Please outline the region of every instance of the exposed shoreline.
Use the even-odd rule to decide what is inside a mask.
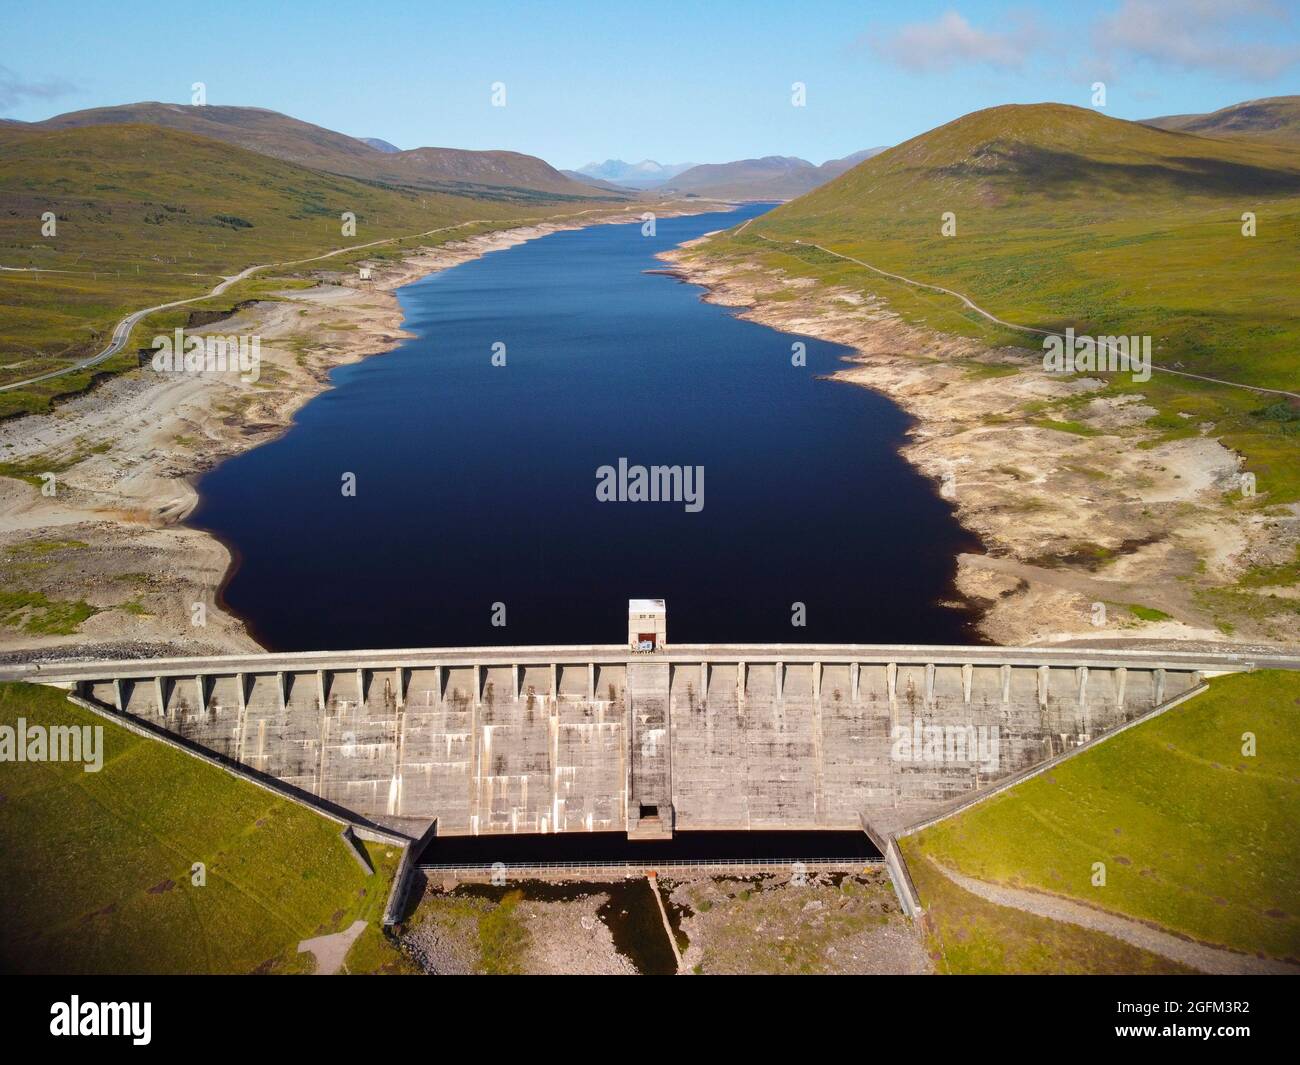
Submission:
[[[1098,387],[1032,372],[1021,349],[989,350],[976,342],[910,326],[878,300],[754,266],[720,263],[696,255],[707,236],[660,254],[675,275],[706,290],[704,298],[770,327],[849,345],[860,353],[832,378],[878,390],[915,419],[901,455],[941,486],[963,527],[985,544],[988,553],[959,555],[955,592],[982,612],[975,629],[992,643],[1223,641],[1225,633],[1195,592],[1231,583],[1248,563],[1280,564],[1300,539],[1300,506],[1266,519],[1223,506],[1223,494],[1236,478],[1239,458],[1208,433],[1139,450],[1149,409],[1134,401],[1091,400],[1079,415],[1097,435],[1081,438],[1044,427],[1020,409],[1030,400],[1045,409]],[[448,242],[374,267],[371,282],[327,268],[314,272],[318,286],[250,304],[192,333],[257,334],[262,338],[262,377],[255,385],[225,375],[179,374],[162,380],[147,370],[119,375],[45,413],[0,422],[0,461],[48,461],[58,475],[58,495],[49,499],[31,484],[0,476],[0,548],[7,572],[0,593],[36,594],[57,606],[19,614],[36,628],[0,627],[0,658],[238,653],[262,650],[243,622],[220,603],[237,560],[215,536],[184,523],[198,503],[196,480],[220,461],[280,436],[303,405],[328,388],[331,369],[391,350],[408,337],[395,290],[444,269],[554,232],[629,220],[625,209],[592,217],[522,226]],[[1300,642],[1300,621],[1287,628],[1242,627],[1234,638],[1257,643]],[[93,613],[67,631],[58,631],[69,598]],[[997,374],[973,374],[955,359],[997,365]],[[1170,616],[1144,621],[1127,613],[1127,603]],[[1104,627],[1092,625],[1092,606],[1100,601],[1111,611]],[[658,213],[664,216],[718,209],[713,202]],[[1294,598],[1296,589],[1264,589]],[[781,288],[780,301],[760,298]]]
[[[1225,497],[1237,484],[1241,460],[1203,425],[1199,436],[1163,442],[1143,423],[1156,412],[1138,397],[1088,399],[1103,382],[1046,375],[1025,348],[990,349],[980,342],[909,325],[880,298],[795,277],[756,263],[709,258],[706,235],[659,255],[681,279],[705,289],[702,298],[772,328],[847,345],[858,353],[830,378],[874,389],[900,405],[915,421],[901,455],[936,484],[963,527],[984,543],[986,554],[959,554],[955,587],[963,600],[983,609],[977,628],[983,637],[999,645],[1221,642],[1227,637],[1252,645],[1300,642],[1300,617],[1278,613],[1262,621],[1230,612],[1236,602],[1224,594],[1250,565],[1280,565],[1291,560],[1300,539],[1300,504],[1271,508],[1271,514],[1234,509]],[[1292,600],[1299,593],[1291,587],[1257,588],[1262,595]],[[1078,432],[1060,431],[1047,423],[1079,426]]]
[[[261,376],[254,384],[226,374],[175,374],[162,379],[148,370],[124,372],[60,403],[51,411],[0,422],[0,461],[45,464],[56,473],[56,496],[46,498],[36,485],[0,476],[0,552],[7,566],[0,594],[46,600],[16,615],[29,629],[0,624],[0,658],[145,657],[160,654],[218,654],[262,651],[243,621],[225,609],[220,598],[237,562],[228,546],[206,531],[184,524],[198,503],[197,479],[224,459],[275,439],[288,429],[300,407],[330,388],[329,371],[393,349],[409,337],[395,290],[445,269],[555,232],[636,220],[629,210],[654,210],[659,217],[716,210],[720,204],[702,201],[690,211],[649,203],[489,232],[414,251],[397,262],[375,262],[368,282],[323,264],[314,288],[282,291],[278,301],[254,301],[221,320],[188,330],[188,334],[257,335],[261,337]],[[77,625],[62,624],[72,602],[75,617],[94,611]]]

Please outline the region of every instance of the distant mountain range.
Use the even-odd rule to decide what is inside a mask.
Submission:
[[[885,151],[886,147],[875,147],[817,165],[798,157],[771,156],[719,164],[706,164],[690,168],[664,184],[661,191],[681,194],[752,200],[784,200],[791,199],[817,188],[862,162]]]
[[[537,157],[509,151],[476,151],[431,146],[402,151],[385,142],[355,138],[263,108],[142,102],[62,114],[40,122],[18,124],[27,129],[56,130],[105,125],[143,124],[201,135],[316,170],[404,188],[425,189],[471,195],[499,195],[510,190],[590,200],[591,186],[573,181]]]
[[[590,163],[573,172],[587,178],[592,178],[626,188],[646,189],[658,186],[695,165],[688,163],[663,165],[653,160],[643,160],[638,163],[628,163],[621,160],[611,159],[601,163]]]
[[[539,158],[515,152],[428,147],[402,150],[382,139],[353,137],[264,108],[143,102],[65,113],[32,124],[3,119],[4,125],[43,131],[132,124],[155,126],[207,137],[315,170],[403,188],[492,197],[522,193],[589,199],[594,188],[604,197],[627,199],[649,189],[675,194],[736,199],[789,199],[815,188],[884,149],[873,148],[817,166],[800,158],[775,156],[699,166],[687,163],[665,165],[648,159],[634,164],[615,159],[590,164],[575,171],[559,171]]]
[[[817,165],[798,157],[773,156],[713,164],[686,164],[662,165],[652,159],[633,164],[614,159],[588,164],[576,171],[562,171],[565,175],[609,191],[633,189],[692,196],[755,200],[787,200],[814,189],[863,161],[883,151],[885,147],[875,147]]]
[[[1190,114],[1166,116],[1144,120],[1143,124],[1162,129],[1211,136],[1251,137],[1300,144],[1300,96],[1293,95],[1254,100],[1232,105],[1208,114]]]
[[[633,193],[645,190],[639,190],[609,181],[587,175],[579,171],[565,169],[559,172],[574,180],[593,187],[604,190],[625,193]]]

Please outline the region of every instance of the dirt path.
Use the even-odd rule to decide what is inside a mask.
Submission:
[[[367,921],[357,920],[347,929],[339,933],[321,936],[302,941],[298,945],[298,953],[310,952],[314,955],[316,962],[315,975],[335,975],[342,969],[347,954],[352,945],[366,927]]]
[[[1073,924],[1109,935],[1122,941],[1209,974],[1228,975],[1300,975],[1300,967],[1272,959],[1264,959],[1200,943],[1161,931],[1141,922],[1105,912],[1055,896],[1022,890],[970,878],[927,857],[933,866],[955,885],[988,902],[1049,919]]]

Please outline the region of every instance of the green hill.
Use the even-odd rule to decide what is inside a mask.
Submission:
[[[136,735],[70,703],[56,689],[20,684],[0,684],[0,724],[13,728],[20,717],[30,726],[103,726],[103,768],[86,773],[81,763],[0,762],[0,877],[5,885],[5,905],[0,915],[0,970],[10,973],[229,973],[310,971],[310,958],[296,951],[300,940],[347,929],[358,918],[369,924],[347,957],[349,971],[402,969],[400,957],[386,944],[379,927],[400,849],[365,844],[375,872],[367,875],[349,852],[336,823],[166,745]],[[206,866],[206,884],[196,886],[191,872],[196,861]]]
[[[1155,363],[1259,385],[1295,389],[1300,341],[1300,290],[1294,285],[1294,255],[1300,243],[1300,149],[1248,139],[1225,140],[1164,131],[1062,104],[997,107],[968,115],[870,158],[842,176],[763,217],[738,239],[758,249],[757,234],[783,241],[813,242],[906,276],[960,290],[993,314],[1020,325],[1097,334],[1150,334]],[[1243,237],[1241,216],[1246,210],[1257,214],[1257,236]],[[956,236],[940,235],[944,211],[956,215]],[[817,251],[785,249],[815,265]]]
[[[969,114],[886,151],[862,163],[835,182],[772,214],[771,218],[814,218],[829,210],[870,210],[868,199],[888,197],[889,211],[906,217],[930,210],[932,196],[945,201],[951,211],[963,207],[1013,211],[1025,220],[1057,218],[1062,205],[1073,201],[1088,211],[1081,221],[1133,216],[1136,201],[1148,201],[1148,209],[1178,209],[1201,198],[1217,200],[1227,195],[1273,196],[1300,193],[1300,153],[1282,146],[1242,143],[1221,144],[1108,117],[1091,110],[1058,104],[1000,106]]]
[[[51,130],[110,125],[145,124],[208,137],[289,162],[319,170],[392,185],[491,196],[506,190],[513,193],[532,192],[573,199],[591,198],[592,193],[536,157],[509,151],[477,151],[430,147],[408,150],[381,151],[365,141],[267,109],[250,107],[144,102],[65,113],[32,125],[28,128]]]
[[[1300,825],[1295,817],[1300,799],[1300,727],[1295,710],[1300,702],[1300,674],[1263,671],[1214,679],[1208,692],[902,842],[946,957],[957,969],[1004,970],[1038,957],[1036,945],[1015,936],[1016,912],[988,905],[951,884],[927,863],[931,859],[975,879],[1064,896],[1209,944],[1279,959],[1300,959]],[[1092,886],[1095,862],[1106,865],[1106,886]],[[1067,955],[1051,960],[1050,968],[1070,967],[1078,960]],[[1255,737],[1255,754],[1243,754],[1245,734]]]
[[[494,190],[492,197],[456,195],[359,180],[304,167],[203,136],[146,125],[109,125],[42,131],[26,126],[0,126],[0,265],[7,267],[0,277],[0,384],[32,377],[98,351],[110,336],[114,323],[131,310],[208,292],[219,280],[255,263],[286,261],[313,256],[340,247],[426,231],[474,219],[508,220],[576,211],[599,204],[532,191]],[[80,372],[14,392],[0,392],[0,414],[40,407],[52,395],[86,386],[89,374]],[[348,210],[356,215],[355,237],[341,235],[341,214]],[[134,364],[134,355],[123,352],[102,368],[112,370]],[[42,236],[43,213],[57,215],[57,235]]]

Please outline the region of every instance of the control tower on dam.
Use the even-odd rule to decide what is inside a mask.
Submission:
[[[682,830],[856,829],[864,817],[883,826],[920,817],[1097,739],[1181,699],[1214,674],[1257,668],[1300,668],[1300,656],[1049,648],[760,645],[671,646],[661,619],[633,616],[626,645],[318,652],[111,662],[42,663],[6,669],[3,678],[61,685],[126,723],[184,742],[190,749],[366,820],[410,832],[436,818],[440,835],[620,831],[636,838],[662,838]]]

